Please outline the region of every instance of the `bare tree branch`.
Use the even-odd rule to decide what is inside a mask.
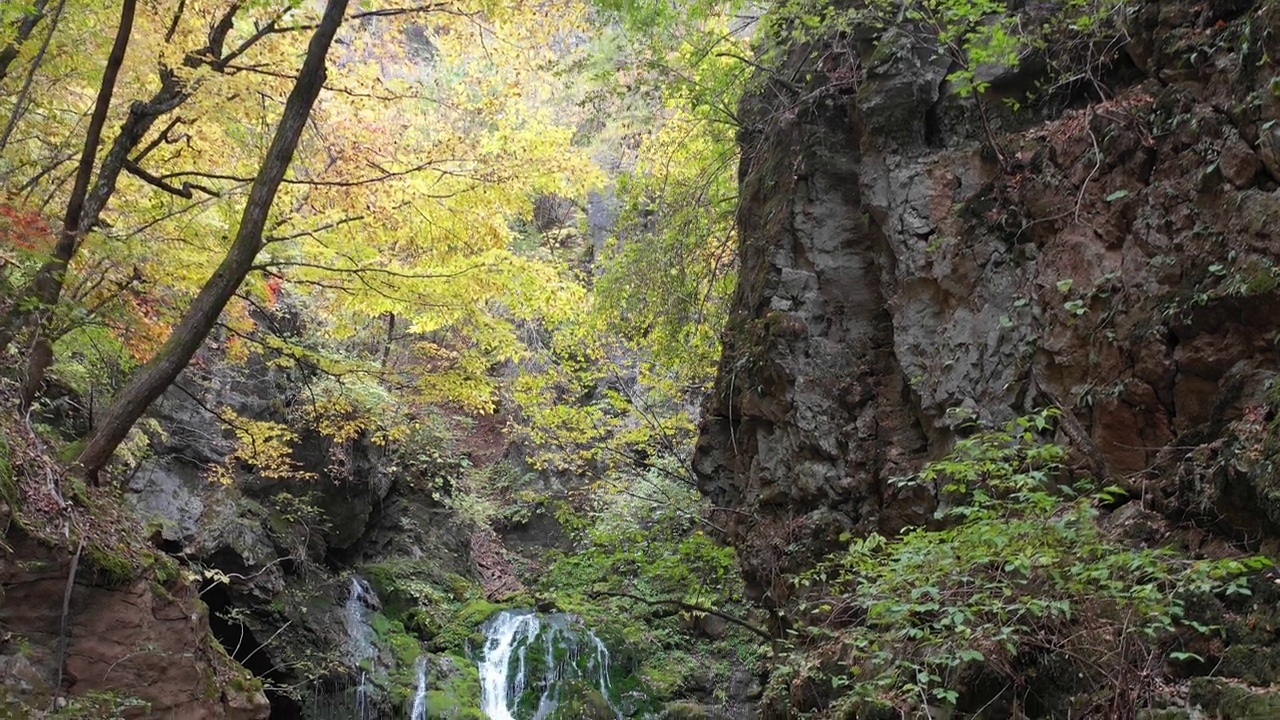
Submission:
[[[185,182],[179,187],[166,182],[162,179],[144,170],[133,161],[127,159],[123,165],[123,169],[128,173],[148,184],[170,194],[189,200],[194,198],[194,191],[198,191],[213,197],[221,197],[221,192],[200,184]]]
[[[613,597],[629,599],[651,606],[670,606],[693,612],[699,612],[714,616],[750,631],[768,642],[772,642],[776,639],[768,631],[740,618],[715,609],[697,605],[678,600],[654,600],[626,592],[598,591],[587,594],[589,598],[596,599],[603,597]]]

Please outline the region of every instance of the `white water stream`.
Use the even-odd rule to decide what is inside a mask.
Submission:
[[[427,706],[426,699],[428,683],[429,665],[428,657],[424,654],[418,658],[416,663],[417,683],[409,720],[427,720]]]
[[[546,720],[560,704],[563,681],[581,680],[595,686],[609,706],[613,708],[609,680],[609,652],[603,642],[593,633],[566,615],[558,614],[541,616],[528,611],[504,611],[492,618],[486,626],[486,641],[483,657],[479,664],[482,688],[482,709],[489,720]],[[526,691],[539,691],[538,706],[530,717],[527,705],[523,717],[517,717],[519,702]],[[531,673],[530,648],[541,655],[540,671]],[[557,648],[564,651],[558,658]]]
[[[508,677],[512,653],[518,640],[530,640],[537,635],[541,624],[535,614],[527,613],[502,612],[492,620],[488,629],[484,656],[479,666],[482,686],[482,709],[490,720],[515,720],[512,711],[510,696],[516,701],[526,688],[526,658],[527,644],[521,645],[515,677]]]
[[[345,605],[345,619],[349,660],[354,665],[358,666],[363,660],[374,658],[373,630],[369,623],[368,618],[371,611],[380,605],[375,592],[362,578],[352,575],[348,600]],[[362,668],[356,698],[357,720],[366,720],[370,712],[366,683],[366,673]]]

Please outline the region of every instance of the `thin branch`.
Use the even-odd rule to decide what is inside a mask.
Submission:
[[[175,141],[170,139],[169,133],[178,125],[183,122],[183,117],[177,116],[172,119],[157,135],[157,136],[146,145],[132,158],[132,162],[137,163],[142,162],[148,154],[158,147],[162,143]]]
[[[455,272],[445,273],[409,273],[374,267],[340,267],[324,265],[302,261],[270,261],[253,266],[254,270],[265,271],[272,268],[299,267],[319,270],[328,272],[354,274],[352,275],[375,274],[389,276],[394,278],[419,280],[426,279],[449,279],[458,277],[478,269],[489,267],[489,263],[479,263]]]
[[[626,592],[602,591],[597,591],[586,594],[588,598],[595,599],[603,597],[614,597],[634,600],[649,606],[673,606],[687,611],[703,613],[717,617],[747,630],[769,642],[773,642],[775,638],[766,630],[735,616],[715,609],[678,600],[654,600]]]
[[[194,199],[194,191],[199,191],[211,197],[221,197],[222,193],[200,184],[184,182],[181,187],[173,185],[141,168],[137,163],[131,160],[125,160],[122,168],[128,173],[148,184],[165,192],[189,200]]]
[[[168,26],[164,37],[165,43],[171,42],[177,29],[179,23],[185,11],[186,5],[186,0],[180,0],[172,18]]]
[[[186,396],[198,407],[214,417],[223,424],[235,430],[252,437],[251,431],[247,428],[238,424],[221,413],[205,404],[201,399],[192,392],[183,387],[180,383],[174,382],[171,386]]]
[[[271,636],[248,655],[240,661],[242,663],[246,662],[256,654],[260,650],[265,647],[291,625],[294,619],[290,619]]]
[[[277,22],[284,17],[288,9],[282,9],[271,19],[256,30],[254,34],[249,37],[233,50],[224,56],[219,57],[211,64],[217,69],[225,68],[236,58],[248,51],[253,45],[274,32],[277,27]]]
[[[347,17],[347,21],[381,17],[392,17],[418,13],[443,12],[469,17],[470,13],[453,9],[446,3],[400,8],[390,8],[353,13]],[[282,33],[313,30],[318,26],[314,24],[305,24],[274,28],[273,33]]]
[[[63,677],[63,671],[69,642],[70,628],[70,610],[74,586],[81,554],[85,545],[85,538],[82,534],[70,564],[62,605],[59,641],[56,663],[54,688],[61,688]]]
[[[10,114],[7,124],[0,138],[0,153],[4,150],[18,121],[23,113],[37,72],[42,63],[57,27],[65,5],[65,0],[60,0],[50,24],[48,32],[45,36],[39,49],[29,68],[22,88],[18,95]]]
[[[280,236],[272,235],[264,238],[264,244],[282,242],[303,237],[314,237],[318,233],[346,225],[364,220],[366,216],[360,215],[358,216],[352,216],[318,226],[310,229],[302,230],[292,234]],[[267,266],[259,265],[252,268],[260,270]],[[285,220],[281,220],[278,224],[282,224]],[[280,266],[280,264],[271,264],[275,266]]]
[[[394,171],[385,171],[379,175],[353,180],[305,180],[293,178],[285,178],[282,183],[286,184],[316,187],[331,187],[348,188],[377,183],[390,179],[409,175],[429,169],[434,165],[436,161],[429,161],[404,170]],[[250,182],[252,178],[227,174],[211,172],[192,171],[180,171],[158,176],[159,180],[169,180],[185,177],[200,177],[209,179],[242,182]]]
[[[147,222],[124,235],[122,239],[130,239],[145,232],[155,226],[165,221],[202,208],[218,198],[210,196],[161,215]],[[243,183],[224,191],[224,195],[243,189],[247,185]]]

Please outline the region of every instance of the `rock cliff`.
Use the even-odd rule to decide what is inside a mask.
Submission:
[[[56,683],[77,704],[64,709],[64,717],[115,717],[115,711],[140,703],[127,715],[163,718],[249,720],[268,717],[268,705],[260,684],[229,657],[210,632],[209,614],[191,585],[170,579],[168,586],[153,574],[145,577],[115,576],[110,563],[88,551],[82,558],[41,542],[12,527],[5,538],[11,556],[22,561],[0,563],[0,584],[4,589],[0,620],[8,631],[0,641],[0,677],[4,678],[5,690],[0,692],[0,712],[17,712],[24,718],[19,702],[49,697]],[[69,577],[76,579],[67,598]],[[66,658],[60,670],[57,658]]]
[[[948,81],[949,64],[904,33],[795,48],[783,70],[743,105],[739,278],[715,389],[706,404],[695,464],[703,490],[720,506],[754,594],[771,605],[786,603],[788,588],[781,578],[836,547],[841,533],[897,529],[929,516],[937,499],[919,491],[899,492],[887,481],[947,452],[962,422],[1001,421],[1048,404],[1065,409],[1062,441],[1073,448],[1079,470],[1124,486],[1146,508],[1257,547],[1280,530],[1280,489],[1275,485],[1277,334],[1280,330],[1280,123],[1280,7],[1275,2],[1219,1],[1194,4],[1145,0],[1128,4],[1123,37],[1038,102],[1014,111],[1000,99],[1020,97],[1046,79],[1041,61],[995,75],[982,103],[960,97]]]

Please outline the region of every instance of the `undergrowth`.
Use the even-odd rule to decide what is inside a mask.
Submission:
[[[992,697],[976,697],[973,688],[983,686],[1025,692],[1040,660],[1050,657],[1068,667],[1057,670],[1082,692],[1106,687],[1110,702],[1131,706],[1106,708],[1103,713],[1124,712],[1142,700],[1167,654],[1176,629],[1209,630],[1187,618],[1186,603],[1201,594],[1248,594],[1247,574],[1270,564],[1264,557],[1189,561],[1167,550],[1132,547],[1108,535],[1098,524],[1099,505],[1115,499],[1115,489],[1057,485],[1066,450],[1041,438],[1051,430],[1056,413],[1051,409],[960,440],[949,455],[896,484],[933,486],[943,499],[935,527],[913,528],[893,538],[877,534],[850,540],[847,548],[795,580],[807,599],[800,604],[792,633],[796,650],[776,665],[768,690],[771,701],[831,710],[838,718],[873,707],[891,707],[910,715],[929,705],[954,709],[987,703]]]

